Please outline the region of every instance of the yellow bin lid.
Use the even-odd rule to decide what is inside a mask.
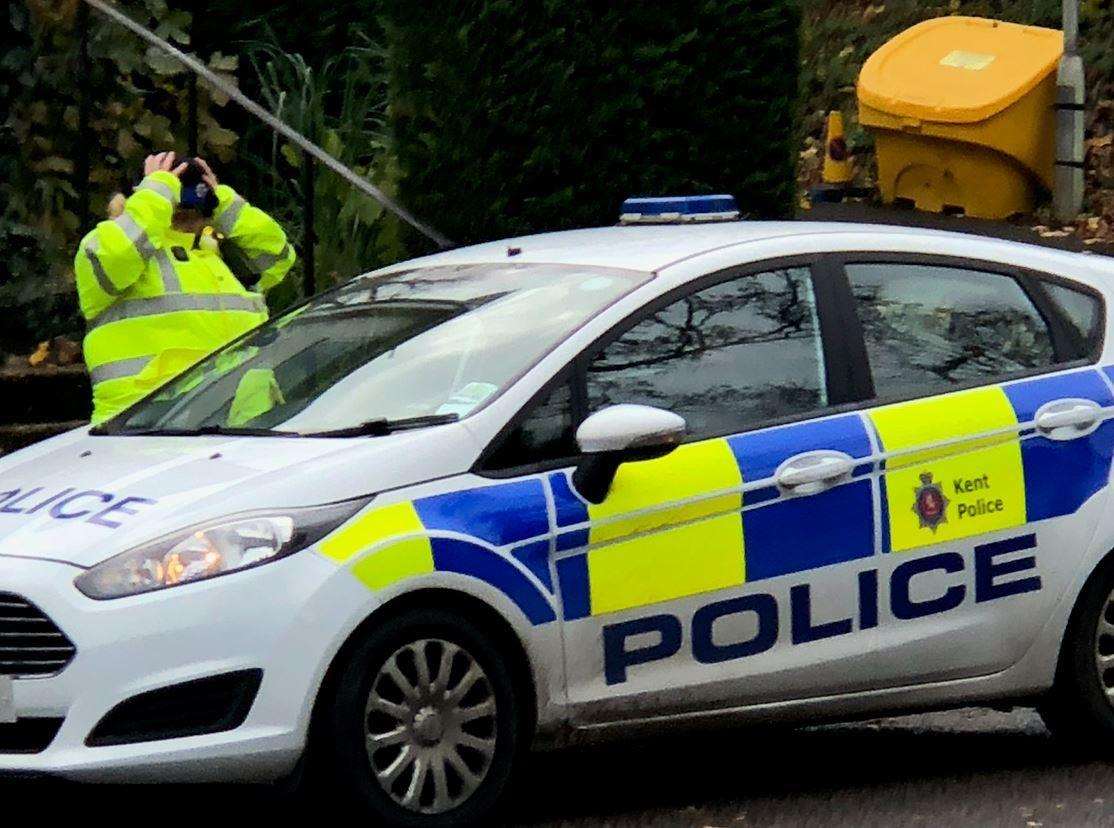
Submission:
[[[948,123],[975,123],[990,118],[1022,98],[1057,68],[1063,50],[1062,31],[979,18],[954,16],[934,19],[916,25],[887,42],[867,60],[860,74],[858,86],[859,100],[868,106],[896,116]]]

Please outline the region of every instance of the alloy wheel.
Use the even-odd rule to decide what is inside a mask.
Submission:
[[[375,780],[394,801],[410,811],[430,814],[443,813],[461,805],[480,787],[490,767],[496,748],[496,699],[490,679],[475,658],[462,647],[441,639],[420,639],[398,648],[380,667],[370,688],[365,713],[367,754]]]

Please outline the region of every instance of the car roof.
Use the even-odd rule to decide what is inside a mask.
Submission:
[[[677,262],[722,248],[778,238],[840,234],[887,234],[923,237],[927,240],[945,238],[999,244],[1017,251],[1037,252],[1039,247],[1010,240],[991,239],[984,235],[906,226],[869,223],[810,221],[728,221],[669,225],[629,225],[562,231],[510,238],[463,247],[400,263],[381,272],[424,266],[446,266],[479,263],[545,263],[600,267],[613,267],[650,272],[659,271]]]

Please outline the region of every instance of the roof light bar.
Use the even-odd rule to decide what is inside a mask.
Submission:
[[[623,202],[620,219],[620,224],[656,224],[738,220],[740,214],[736,199],[732,195],[719,194],[714,195],[628,198]]]

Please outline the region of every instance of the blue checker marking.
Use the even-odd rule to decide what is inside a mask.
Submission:
[[[588,520],[588,513],[586,505],[573,493],[569,472],[558,472],[550,475],[549,480],[554,500],[557,526],[567,526],[583,523]]]
[[[861,480],[812,496],[786,499],[774,505],[748,511],[743,514],[745,541],[746,577],[748,582],[789,574],[872,556],[874,552],[871,485],[869,480]]]
[[[745,494],[743,517],[747,582],[809,570],[835,563],[870,557],[874,552],[873,499],[870,479],[864,477],[815,496],[799,497],[781,497],[775,487],[765,488]],[[727,439],[739,465],[744,483],[771,478],[782,463],[793,456],[810,451],[825,450],[841,451],[854,458],[870,457],[872,450],[865,424],[860,416],[851,414],[731,437]],[[859,466],[869,471],[870,463]]]
[[[1030,522],[1074,513],[1086,500],[1108,483],[1114,443],[1114,422],[1108,421],[1088,437],[1067,441],[1052,441],[1038,435],[1021,440],[1021,453],[1025,479],[1027,518]],[[1004,386],[1004,390],[1014,409],[1019,422],[1031,421],[1042,404],[1065,398],[1079,398],[1093,400],[1104,407],[1114,404],[1109,388],[1095,370],[1085,370],[1063,375],[1032,379]]]
[[[782,462],[800,453],[828,449],[842,451],[854,458],[867,457],[871,454],[871,446],[862,418],[854,413],[822,420],[791,425],[726,438],[738,462],[744,483],[772,477]]]
[[[577,529],[564,532],[558,535],[556,541],[556,547],[557,551],[565,551],[578,548],[586,547],[589,542],[589,531],[586,529]]]
[[[543,583],[551,595],[554,589],[549,562],[549,540],[540,540],[512,549],[512,555],[529,570]]]
[[[561,592],[565,620],[575,620],[590,616],[590,596],[586,553],[558,560],[556,566]]]
[[[879,479],[880,491],[880,518],[882,549],[883,553],[889,553],[892,551],[891,544],[888,499],[887,481],[885,475],[880,475]]]
[[[744,496],[744,504],[747,506],[752,506],[770,501],[775,500],[780,496],[780,492],[776,486],[768,486],[747,492]]]
[[[477,578],[497,588],[516,604],[535,626],[555,620],[556,616],[552,608],[541,592],[525,575],[508,560],[499,554],[480,546],[462,540],[442,538],[433,538],[431,542],[434,564],[437,571],[453,572]]]
[[[502,546],[533,538],[545,536],[549,531],[544,485],[541,479],[525,480],[432,496],[415,501],[415,508],[425,528],[432,531],[452,531],[473,536],[496,546]]]
[[[1067,398],[1077,398],[1090,399],[1104,406],[1114,403],[1107,385],[1095,370],[1084,370],[1067,374],[1030,379],[1003,386],[1005,392],[1011,403],[1020,422],[1032,421],[1038,409],[1047,402]]]

